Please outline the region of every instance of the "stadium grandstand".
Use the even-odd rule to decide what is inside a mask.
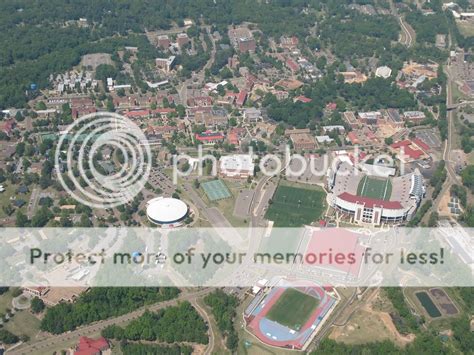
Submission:
[[[425,189],[422,176],[418,169],[414,172],[397,177],[393,177],[368,175],[368,170],[361,171],[348,162],[339,162],[336,167],[329,172],[327,184],[329,191],[327,198],[330,206],[349,217],[356,224],[370,224],[376,226],[384,224],[400,224],[411,219],[414,215],[425,193]]]

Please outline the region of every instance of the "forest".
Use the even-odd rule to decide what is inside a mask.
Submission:
[[[169,343],[190,342],[204,344],[208,344],[207,325],[197,312],[189,302],[181,302],[177,306],[169,307],[153,312],[147,311],[137,319],[132,321],[123,328],[114,325],[106,328],[102,331],[102,336],[111,339],[135,341],[141,340],[152,341],[157,341]]]
[[[72,303],[62,303],[47,309],[46,313],[41,322],[41,329],[54,334],[58,334],[75,329],[79,326],[108,318],[114,316],[125,314],[143,306],[175,298],[179,294],[179,290],[175,288],[167,288],[145,287],[127,288],[123,287],[107,288],[97,287],[99,288],[93,288],[80,296],[76,302]]]

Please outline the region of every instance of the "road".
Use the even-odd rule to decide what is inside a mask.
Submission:
[[[447,178],[445,182],[441,191],[434,202],[433,207],[433,211],[439,211],[439,206],[443,196],[450,191],[452,184],[462,184],[461,180],[455,172],[452,164],[451,157],[453,141],[454,127],[454,119],[455,111],[451,110],[447,112],[448,129],[448,133],[443,153],[443,160],[445,161],[447,173]],[[449,66],[447,66],[445,71],[447,76],[446,98],[447,102],[446,103],[447,107],[453,106],[453,97],[452,92],[453,79],[451,75]]]
[[[408,47],[410,47],[413,45],[415,37],[415,33],[413,29],[405,22],[404,21],[401,15],[399,14],[397,9],[393,1],[390,2],[391,11],[394,16],[398,18],[402,31],[402,32],[399,39],[400,43]]]
[[[89,336],[99,332],[110,325],[118,325],[123,324],[138,318],[147,310],[154,312],[164,308],[176,305],[180,301],[192,301],[213,291],[212,287],[200,290],[195,290],[192,292],[184,292],[174,299],[147,306],[121,316],[112,318],[87,325],[70,332],[57,335],[51,335],[49,334],[39,340],[33,339],[26,343],[19,346],[13,350],[8,352],[8,354],[29,354],[44,351],[51,348],[61,349],[63,346],[67,347],[70,342],[78,339],[82,336]]]
[[[197,299],[198,298],[195,298],[190,301],[194,308],[196,309],[203,319],[205,319],[208,325],[209,333],[209,343],[206,348],[205,355],[209,355],[213,353],[214,348],[215,344],[215,335],[213,327],[210,320],[209,316],[205,310],[198,304]]]

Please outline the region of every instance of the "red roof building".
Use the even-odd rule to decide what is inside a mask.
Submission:
[[[330,102],[326,105],[326,109],[333,111],[336,110],[337,106],[338,105],[334,102]]]
[[[417,138],[413,139],[413,141],[417,146],[425,151],[425,152],[430,151],[430,147],[422,140],[420,138]]]
[[[2,124],[2,128],[1,129],[6,135],[10,136],[15,125],[15,121],[13,119],[9,119]]]
[[[222,142],[225,138],[223,134],[219,132],[215,132],[207,131],[200,134],[196,133],[195,138],[200,142],[204,144],[212,144],[220,142]]]
[[[388,209],[403,209],[403,207],[399,201],[389,201],[361,196],[353,195],[347,192],[345,192],[337,196],[345,201],[353,203],[362,204],[367,208],[382,207]]]
[[[309,103],[313,100],[312,99],[305,97],[307,96],[301,95],[299,96],[298,96],[294,98],[294,102],[296,102]]]
[[[81,336],[78,344],[74,353],[76,355],[100,355],[104,351],[110,348],[109,344],[105,338],[101,337],[97,339],[87,338],[89,337]]]
[[[242,107],[244,104],[246,100],[247,96],[247,92],[245,90],[241,90],[243,91],[240,91],[237,97],[236,101],[236,105]]]
[[[293,72],[295,72],[299,70],[299,66],[295,61],[290,58],[288,59],[287,59],[285,63],[288,68]]]
[[[359,144],[360,142],[355,132],[352,131],[347,134],[347,139],[354,145]]]

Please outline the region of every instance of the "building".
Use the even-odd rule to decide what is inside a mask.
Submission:
[[[378,226],[385,224],[400,224],[412,219],[425,194],[425,189],[422,176],[418,170],[412,173],[397,177],[378,180],[377,184],[385,184],[385,188],[381,190],[381,194],[375,198],[366,196],[369,194],[364,194],[364,186],[371,183],[379,177],[368,179],[366,173],[360,171],[350,163],[341,161],[334,170],[330,170],[328,176],[328,189],[330,192],[327,197],[328,203],[335,209],[352,220],[355,224],[367,224]],[[390,170],[387,175],[393,173]]]
[[[388,109],[387,112],[388,122],[392,127],[396,128],[400,128],[404,126],[404,121],[403,121],[399,112],[397,109]]]
[[[251,155],[235,154],[236,155],[222,156],[219,161],[219,172],[221,176],[229,178],[247,178],[253,176],[255,167]]]
[[[179,33],[177,36],[177,43],[179,47],[183,47],[185,45],[189,43],[189,38],[187,34],[185,33]]]
[[[260,109],[255,108],[251,107],[253,108],[248,108],[244,109],[243,113],[243,117],[244,119],[247,123],[255,123],[261,120],[262,117],[262,113]]]
[[[405,163],[420,160],[428,157],[427,152],[422,148],[427,145],[423,141],[419,140],[417,144],[414,140],[404,140],[393,143],[390,147],[393,152],[397,154],[398,159]],[[418,144],[423,145],[421,148]]]
[[[219,132],[205,131],[207,132],[200,133],[196,133],[195,138],[198,141],[203,144],[214,144],[222,142],[225,138],[223,134]]]
[[[375,75],[376,77],[380,77],[386,79],[390,77],[392,72],[391,68],[390,68],[387,66],[381,66],[376,69]]]
[[[256,47],[256,43],[253,37],[251,32],[248,28],[244,27],[236,27],[238,28],[230,29],[228,33],[229,38],[235,49],[241,52],[241,53],[251,51],[255,51]]]
[[[224,109],[212,109],[208,112],[204,111],[200,111],[196,112],[194,116],[194,120],[196,124],[201,124],[210,129],[216,129],[219,127],[225,127],[228,123],[228,112]]]
[[[244,90],[241,90],[238,95],[235,102],[236,106],[241,107],[244,105],[247,98],[248,92]]]
[[[171,42],[168,35],[162,35],[158,36],[158,46],[163,49],[168,49],[171,43]]]
[[[155,62],[157,67],[167,73],[169,73],[172,69],[174,65],[176,57],[175,56],[171,56],[167,58],[156,58]]]
[[[381,112],[377,111],[372,111],[370,112],[360,112],[359,111],[358,116],[361,121],[361,122],[369,124],[376,124],[378,119],[382,118],[382,116]]]
[[[410,122],[419,124],[420,123],[424,120],[425,120],[426,116],[425,116],[424,112],[420,111],[405,111],[403,114],[405,120]]]
[[[189,209],[186,203],[181,200],[173,198],[158,197],[148,201],[147,206],[146,213],[149,220],[153,223],[157,225],[168,227],[175,227],[181,225],[183,220],[187,217],[189,213]]]
[[[346,122],[354,129],[359,128],[360,124],[360,123],[357,119],[354,112],[350,111],[347,111],[343,113],[343,116]]]
[[[330,125],[326,126],[323,126],[322,128],[324,132],[325,133],[334,131],[338,131],[340,133],[344,133],[345,131],[345,127],[341,125]]]
[[[291,135],[290,138],[293,144],[294,149],[299,150],[312,150],[316,149],[316,142],[313,136],[309,134],[297,134],[295,135]]]
[[[96,339],[89,338],[85,336],[81,336],[79,340],[79,344],[77,345],[73,355],[94,355],[111,354],[110,346],[107,340],[103,337]]]

